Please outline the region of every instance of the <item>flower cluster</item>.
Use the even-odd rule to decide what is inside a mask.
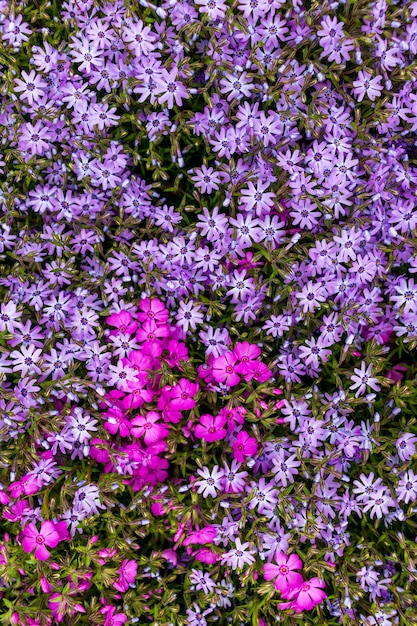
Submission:
[[[417,248],[417,75],[417,1],[183,0],[9,2],[0,0],[0,499],[3,530],[0,539],[1,623],[37,626],[59,623],[203,626],[216,623],[253,624],[380,624],[385,626],[413,622],[417,598],[413,585],[417,547],[413,518],[417,500],[416,446]]]

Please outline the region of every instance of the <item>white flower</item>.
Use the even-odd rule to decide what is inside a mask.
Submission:
[[[223,470],[219,470],[218,465],[215,465],[211,473],[207,467],[204,467],[203,470],[197,470],[197,472],[203,479],[195,482],[195,484],[199,486],[198,493],[202,493],[203,497],[205,498],[209,495],[213,496],[213,497],[217,495],[217,489],[221,489],[221,479],[223,478],[224,474]]]

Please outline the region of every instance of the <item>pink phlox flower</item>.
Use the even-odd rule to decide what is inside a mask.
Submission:
[[[157,407],[162,413],[162,417],[165,422],[178,423],[182,419],[182,415],[179,409],[173,406],[172,401],[172,397],[171,393],[172,387],[168,386],[163,389],[159,398],[158,399]]]
[[[192,556],[197,560],[204,563],[209,564],[214,564],[220,559],[220,555],[216,553],[208,548],[202,548],[192,553]]]
[[[139,305],[140,312],[137,315],[138,321],[143,322],[153,320],[159,324],[165,324],[168,320],[169,315],[167,310],[164,304],[159,300],[155,298],[151,299],[150,298],[147,298],[140,300]]]
[[[125,623],[128,619],[126,615],[122,613],[115,613],[117,607],[111,606],[107,606],[100,610],[100,613],[105,613],[106,615],[104,626],[119,626]]]
[[[245,420],[246,410],[243,406],[227,408],[229,407],[223,407],[219,412],[219,416],[225,417],[227,425],[227,428],[229,433],[234,431],[238,425],[243,425]]]
[[[198,383],[193,383],[184,378],[181,378],[176,386],[171,389],[171,404],[174,409],[181,410],[189,410],[194,408],[196,403],[194,399],[199,390],[199,386]]]
[[[281,552],[275,555],[276,566],[272,563],[266,563],[263,568],[264,577],[266,581],[274,580],[274,584],[277,590],[279,590],[284,598],[288,598],[293,589],[299,587],[303,582],[303,576],[295,570],[301,570],[303,565],[301,560],[295,553],[288,556],[285,553]]]
[[[247,381],[249,381],[254,379],[260,383],[266,382],[268,380],[272,377],[272,372],[263,362],[259,361],[252,361],[247,364],[247,371],[244,376]]]
[[[250,436],[246,431],[240,431],[233,445],[233,449],[234,457],[238,462],[243,463],[246,457],[251,457],[256,454],[258,448],[257,443],[255,438]]]
[[[128,354],[128,358],[127,362],[131,368],[135,370],[138,375],[143,374],[148,374],[152,369],[152,358],[148,355],[144,354],[142,350],[133,350]]]
[[[106,440],[95,438],[90,440],[89,444],[90,446],[90,456],[95,460],[100,463],[108,463],[110,459],[109,451],[108,450],[109,444]]]
[[[164,360],[172,367],[177,367],[181,370],[180,361],[185,361],[189,358],[187,346],[183,342],[173,339],[171,339],[166,346],[163,355]]]
[[[143,323],[141,328],[137,330],[136,334],[136,338],[138,342],[150,341],[154,341],[169,336],[169,326],[166,324],[159,324],[153,319],[147,320]]]
[[[32,475],[28,475],[23,476],[19,481],[12,482],[9,487],[9,491],[12,498],[19,498],[22,494],[27,495],[32,495],[37,492],[40,488],[40,482],[37,476]]]
[[[119,579],[113,585],[115,589],[121,592],[124,592],[128,590],[130,585],[134,583],[137,573],[138,567],[137,562],[133,559],[131,560],[125,559],[122,564],[119,570]]]
[[[216,537],[217,533],[217,529],[212,525],[208,525],[198,530],[189,532],[183,542],[183,546],[187,547],[186,546],[194,544],[204,545],[213,543],[213,542]]]
[[[245,375],[249,370],[248,366],[252,363],[256,363],[258,358],[261,353],[260,349],[257,345],[246,342],[237,343],[233,351],[233,354],[238,361],[240,361],[236,368],[237,373]]]
[[[13,522],[21,520],[25,512],[25,511],[29,510],[29,504],[27,500],[18,500],[7,509],[3,510],[3,517]],[[22,525],[23,527],[23,522]]]
[[[138,322],[133,320],[132,315],[129,311],[122,310],[122,311],[113,314],[106,318],[107,325],[116,327],[117,330],[111,332],[111,334],[117,334],[119,331],[120,333],[133,334],[137,330],[138,326]]]
[[[162,424],[156,424],[161,418],[159,414],[155,411],[148,411],[145,418],[145,416],[137,416],[133,418],[131,422],[132,426],[131,433],[134,437],[143,437],[145,444],[155,443],[160,440],[166,438],[169,432],[169,427]]]
[[[24,528],[23,533],[22,546],[25,552],[29,553],[34,550],[34,555],[37,560],[48,560],[50,553],[45,546],[52,548],[55,548],[58,544],[60,540],[60,536],[53,522],[49,521],[42,522],[40,531],[38,531],[34,523],[30,523]]]
[[[226,429],[223,428],[226,422],[226,418],[220,415],[214,417],[209,414],[205,414],[200,417],[200,423],[195,427],[194,432],[195,436],[209,442],[211,442],[224,439],[227,433]]]
[[[229,386],[234,386],[240,383],[240,377],[236,370],[237,357],[231,352],[226,352],[225,354],[214,359],[212,366],[213,374],[214,379],[218,382],[223,382]]]
[[[141,347],[144,354],[152,358],[152,369],[160,370],[160,363],[159,358],[163,351],[163,339],[156,337],[144,341]]]
[[[122,400],[122,408],[126,411],[140,407],[146,402],[151,402],[155,393],[145,387],[149,383],[147,376],[139,374],[135,381],[128,381],[127,386],[129,391]]]
[[[121,437],[126,437],[130,435],[131,425],[130,421],[125,416],[124,412],[120,409],[115,407],[116,408],[110,408],[102,415],[106,420],[104,424],[104,428],[109,432],[114,435],[119,433]]]
[[[325,586],[325,582],[316,577],[304,582],[300,586],[293,589],[288,595],[288,599],[292,600],[292,604],[291,608],[294,608],[296,612],[300,613],[304,610],[310,610],[323,601],[327,597],[323,589]]]

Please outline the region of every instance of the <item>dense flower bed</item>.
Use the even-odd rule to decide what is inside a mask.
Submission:
[[[33,626],[57,624],[184,626],[302,624],[417,625],[416,423],[417,267],[417,1],[221,0],[67,0],[0,0],[1,140],[0,171],[0,504],[0,623]]]

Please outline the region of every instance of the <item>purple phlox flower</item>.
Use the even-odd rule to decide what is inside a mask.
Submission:
[[[366,392],[368,386],[375,391],[380,391],[380,386],[378,383],[378,379],[372,376],[372,364],[366,365],[367,364],[363,361],[360,368],[354,368],[354,374],[350,378],[354,384],[350,386],[350,389],[357,390],[355,396],[358,397]]]
[[[89,515],[99,515],[99,509],[106,509],[105,505],[100,503],[100,493],[98,487],[92,484],[88,485],[88,484],[79,488],[74,495],[74,507],[80,509]]]
[[[416,450],[417,438],[413,433],[404,433],[397,439],[396,444],[397,451],[399,456],[402,461],[407,462],[416,454]]]
[[[252,509],[256,507],[259,514],[272,514],[277,500],[276,494],[279,492],[274,487],[273,483],[267,483],[265,479],[261,478],[258,483],[252,481],[246,488],[248,493],[254,491],[253,497],[248,505],[249,509]]]
[[[229,551],[223,554],[222,558],[222,562],[230,566],[233,570],[240,569],[245,565],[251,565],[255,560],[254,554],[254,550],[248,549],[249,545],[249,542],[242,543],[240,539],[236,537],[235,543],[235,547]]]
[[[356,81],[353,81],[353,94],[357,97],[358,103],[362,101],[365,95],[372,101],[381,95],[383,88],[379,82],[383,80],[382,76],[379,76],[372,78],[372,74],[368,72],[360,70]]]
[[[289,455],[282,449],[272,458],[273,467],[272,471],[275,475],[275,482],[285,488],[289,483],[294,483],[294,477],[299,473],[297,468],[301,465],[301,462],[296,459],[296,454]]]

